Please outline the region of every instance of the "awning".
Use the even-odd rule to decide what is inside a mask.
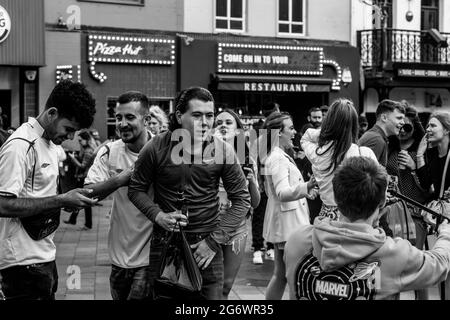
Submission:
[[[330,92],[331,90],[332,79],[322,78],[298,77],[274,76],[229,75],[216,74],[213,81],[216,82],[218,90],[233,91],[258,92]]]

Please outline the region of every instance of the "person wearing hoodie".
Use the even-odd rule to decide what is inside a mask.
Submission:
[[[399,238],[387,237],[384,230],[378,227],[373,227],[378,219],[380,210],[385,204],[388,181],[385,169],[368,157],[351,157],[343,162],[336,172],[333,181],[334,196],[341,214],[337,222],[327,217],[318,217],[313,225],[304,225],[291,235],[285,246],[286,275],[288,280],[290,300],[366,300],[399,299],[399,292],[414,290],[434,286],[445,279],[450,269],[450,227],[446,221],[440,225],[437,240],[432,250],[422,251],[411,245],[409,241]]]

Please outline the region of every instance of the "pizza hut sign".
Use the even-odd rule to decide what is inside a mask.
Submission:
[[[4,9],[1,5],[0,7],[0,42],[1,44],[4,40],[5,41],[9,34],[11,29],[11,20],[9,15],[5,8]]]

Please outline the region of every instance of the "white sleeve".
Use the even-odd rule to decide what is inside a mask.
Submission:
[[[294,201],[307,196],[307,183],[298,181],[298,184],[291,186],[289,182],[289,160],[282,156],[275,156],[269,162],[268,173],[272,176],[272,180],[274,185],[275,192],[277,196],[280,201],[285,202]]]
[[[12,141],[5,144],[4,145],[0,152],[0,196],[13,196],[18,197],[25,185],[27,177],[32,174],[34,162],[36,161],[33,148],[29,149],[31,143],[18,139]]]
[[[309,128],[302,137],[301,140],[301,146],[307,158],[310,159],[314,156],[318,145],[318,139],[320,135],[320,129],[315,129]]]
[[[92,165],[89,170],[84,183],[84,185],[97,183],[105,181],[112,177],[109,168],[110,168],[109,161],[109,152],[107,147],[104,146],[99,149],[97,153],[94,161]]]

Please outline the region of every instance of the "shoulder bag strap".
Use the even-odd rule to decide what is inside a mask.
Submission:
[[[447,154],[447,156],[444,168],[442,177],[441,186],[440,190],[439,199],[442,199],[444,192],[446,177],[446,175],[450,159],[450,147]]]

